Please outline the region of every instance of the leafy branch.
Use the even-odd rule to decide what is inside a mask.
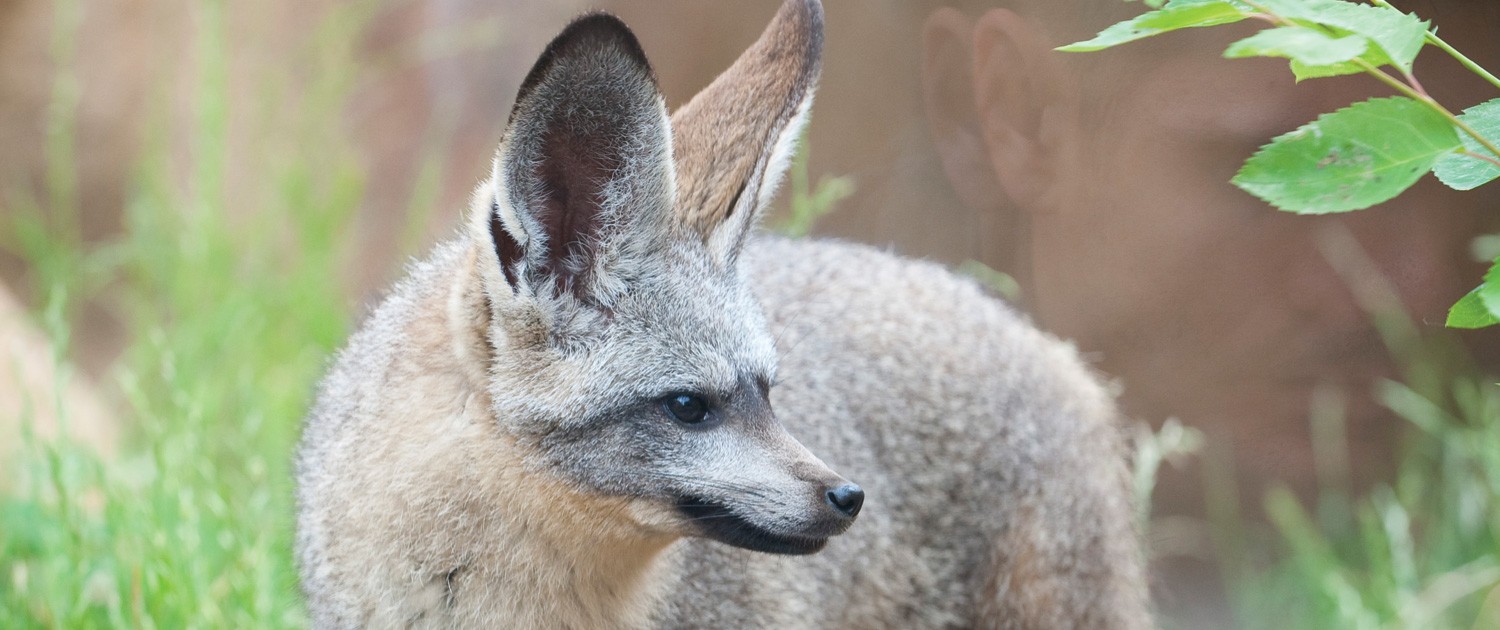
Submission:
[[[1435,31],[1427,31],[1424,37],[1427,43],[1440,49],[1458,61],[1466,68],[1500,89],[1500,79],[1460,52],[1436,35]],[[1375,5],[1386,8],[1395,9],[1397,8],[1386,0],[1371,0]]]
[[[1500,177],[1500,97],[1455,113],[1432,97],[1413,73],[1413,63],[1422,49],[1430,45],[1453,57],[1463,66],[1500,90],[1500,79],[1438,37],[1431,25],[1383,0],[1368,5],[1347,0],[1144,0],[1153,10],[1105,29],[1092,39],[1058,49],[1071,52],[1096,51],[1181,29],[1218,26],[1254,19],[1270,26],[1229,46],[1223,55],[1229,58],[1270,57],[1287,59],[1297,81],[1364,73],[1395,90],[1401,96],[1373,98],[1325,115],[1273,140],[1249,159],[1231,182],[1285,212],[1320,214],[1361,210],[1397,197],[1429,172],[1455,190],[1471,190]],[[1474,328],[1500,324],[1500,261],[1497,257],[1482,284],[1455,304],[1447,318],[1449,327]]]

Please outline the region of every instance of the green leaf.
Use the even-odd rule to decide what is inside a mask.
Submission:
[[[1355,60],[1344,62],[1321,65],[1309,65],[1293,60],[1291,64],[1292,70],[1298,82],[1309,79],[1360,74],[1366,70]],[[1366,51],[1362,54],[1357,56],[1357,61],[1363,61],[1371,67],[1379,67],[1392,64],[1391,60],[1382,49],[1367,44]]]
[[[1375,45],[1370,48],[1380,50],[1383,54],[1365,59],[1376,66],[1390,64],[1407,72],[1411,71],[1413,62],[1423,46],[1429,24],[1410,14],[1388,7],[1352,3],[1339,0],[1258,0],[1257,3],[1273,13],[1303,23],[1315,24],[1331,27],[1337,36],[1356,35],[1366,38]]]
[[[1083,52],[1096,51],[1183,28],[1205,27],[1237,22],[1247,17],[1248,7],[1232,0],[1170,1],[1165,7],[1110,26],[1092,39],[1061,47],[1056,50],[1067,52]]]
[[[1485,275],[1483,283],[1477,290],[1481,301],[1492,316],[1500,317],[1500,258],[1497,258]]]
[[[1333,37],[1320,30],[1303,26],[1290,26],[1267,29],[1234,43],[1224,53],[1225,58],[1264,57],[1281,57],[1312,66],[1324,66],[1348,61],[1364,54],[1367,49],[1367,39],[1359,36]]]
[[[1443,183],[1457,190],[1471,190],[1500,177],[1500,167],[1472,156],[1455,153],[1441,157],[1433,171]],[[1493,142],[1500,141],[1500,98],[1467,109],[1457,117],[1481,135]],[[1479,142],[1465,133],[1459,133],[1465,150],[1476,154],[1500,157],[1481,146]]]
[[[1453,128],[1444,117],[1412,99],[1401,97],[1372,99],[1320,117],[1315,121],[1273,140],[1247,161],[1232,183],[1283,210],[1307,215],[1360,210],[1395,197],[1427,173],[1439,157],[1461,146]]]
[[[1308,65],[1292,59],[1291,68],[1297,82],[1309,79],[1332,77],[1358,74],[1365,72],[1363,68],[1355,62],[1350,62],[1321,65]],[[1371,66],[1377,66],[1381,64],[1371,62]]]
[[[1480,297],[1481,291],[1486,288],[1487,284],[1479,287],[1467,294],[1451,307],[1445,325],[1450,328],[1475,329],[1500,324],[1500,319],[1484,305]]]
[[[1496,258],[1479,286],[1467,294],[1451,307],[1446,324],[1450,328],[1474,329],[1500,324],[1500,258]]]

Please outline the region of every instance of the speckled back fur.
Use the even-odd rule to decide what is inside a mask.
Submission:
[[[760,237],[750,247],[747,263],[780,349],[780,384],[773,392],[772,401],[788,430],[836,470],[863,485],[870,496],[857,524],[815,557],[791,558],[757,555],[703,541],[687,540],[689,564],[669,627],[854,628],[1149,628],[1145,575],[1131,517],[1126,467],[1113,399],[1068,345],[1040,332],[1014,310],[937,264],[905,259],[859,244]]]

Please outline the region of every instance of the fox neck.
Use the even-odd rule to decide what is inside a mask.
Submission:
[[[550,480],[537,479],[530,471],[515,470],[516,477],[501,486],[495,506],[505,511],[487,537],[492,541],[493,554],[483,571],[484,587],[471,594],[480,606],[501,606],[497,618],[510,620],[518,627],[630,628],[647,627],[664,591],[673,582],[674,570],[668,550],[675,537],[666,536],[647,537],[618,522],[618,517],[590,517],[598,514],[625,510],[623,502],[611,507],[594,498],[581,498]],[[461,591],[455,601],[463,601]]]
[[[469,452],[459,459],[465,462],[449,479],[462,479],[462,487],[450,488],[442,494],[458,499],[434,525],[434,531],[467,532],[449,548],[459,552],[448,557],[452,566],[442,588],[454,620],[504,619],[514,627],[628,628],[649,626],[651,614],[675,575],[669,549],[677,536],[645,533],[627,517],[631,508],[627,499],[589,496],[526,464],[525,447],[493,425],[483,402],[486,375],[482,365],[484,323],[471,315],[484,299],[472,292],[472,283],[459,281],[451,286],[443,302],[450,338],[457,340],[449,347],[476,405],[466,405],[466,411],[482,414],[463,423],[460,433],[443,432],[453,449]],[[473,273],[474,256],[472,251],[459,262],[459,277]],[[455,514],[471,515],[453,522]],[[464,555],[464,549],[484,552]]]

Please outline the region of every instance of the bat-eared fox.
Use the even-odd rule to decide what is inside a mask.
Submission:
[[[818,0],[787,0],[757,42],[693,100],[669,115],[643,51],[624,23],[604,13],[578,17],[547,46],[520,88],[489,177],[478,187],[462,229],[413,266],[336,356],[305,425],[297,461],[297,554],[311,619],[316,627],[715,628],[1143,628],[1151,624],[1123,445],[1113,400],[1071,347],[1040,332],[1014,310],[943,268],[854,244],[781,238],[755,232],[808,117],[820,66],[823,14]]]

